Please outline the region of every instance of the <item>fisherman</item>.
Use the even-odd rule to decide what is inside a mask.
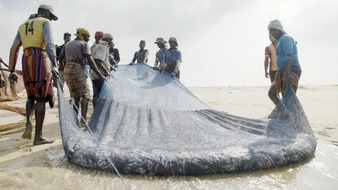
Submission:
[[[265,76],[266,78],[270,78],[270,81],[272,84],[275,79],[275,75],[278,69],[276,62],[276,41],[269,33],[269,38],[271,42],[267,47],[266,45],[265,51],[264,68]]]
[[[157,45],[159,49],[156,54],[155,61],[153,69],[159,70],[162,71],[163,69],[164,64],[165,60],[165,55],[168,49],[166,46],[167,41],[166,41],[161,37],[159,37],[159,39],[158,37],[154,43],[157,44]]]
[[[134,56],[130,64],[130,65],[135,64],[135,60],[136,62],[137,63],[142,63],[146,64],[148,62],[148,58],[149,52],[146,48],[145,50],[146,42],[143,40],[141,40],[139,44],[140,50],[135,52],[134,55]]]
[[[297,44],[295,40],[285,32],[281,23],[279,20],[274,20],[269,23],[268,28],[270,34],[273,38],[277,40],[276,44],[276,61],[278,68],[275,79],[271,86],[268,94],[273,103],[276,105],[281,101],[278,96],[279,92],[283,94],[287,86],[287,85],[291,85],[294,91],[296,92],[298,87],[298,82],[300,78],[302,71],[298,59],[298,53]]]
[[[101,73],[106,73],[105,77],[109,75],[110,67],[112,67],[109,62],[109,51],[113,38],[111,34],[109,33],[104,33],[103,37],[102,38],[96,46],[91,50],[92,52],[92,56],[98,68],[104,68],[104,71],[103,69],[99,69]],[[95,108],[96,105],[104,82],[98,77],[96,73],[91,70],[90,69],[90,74],[92,82],[93,92],[93,107]]]
[[[63,36],[64,43],[60,46],[57,46],[56,44],[56,50],[57,60],[58,62],[58,58],[65,44],[69,42],[71,39],[71,34],[67,32],[65,32]],[[59,68],[59,77],[61,81],[63,84],[63,86],[61,86],[61,89],[63,92],[64,80],[65,82],[64,77],[63,70],[60,70]],[[65,64],[64,62],[63,64]],[[53,82],[55,83],[55,81]],[[53,85],[55,86],[57,85]]]
[[[179,71],[180,64],[182,61],[182,57],[181,53],[177,48],[178,45],[177,40],[175,37],[170,37],[168,41],[169,41],[170,47],[166,52],[165,57],[164,71],[165,71],[171,75],[172,77],[176,77],[178,80],[180,77],[180,69]]]
[[[120,56],[119,51],[116,47],[115,49],[115,45],[113,41],[110,46],[110,50],[109,61],[112,66],[112,67],[116,69],[118,67],[117,65],[120,61]]]
[[[90,98],[90,91],[89,86],[87,80],[87,76],[83,70],[84,66],[84,60],[88,63],[90,67],[97,75],[100,80],[104,82],[105,78],[98,69],[91,56],[91,52],[88,43],[90,35],[89,31],[84,28],[77,28],[76,38],[72,41],[68,42],[62,50],[59,58],[60,68],[63,69],[64,67],[64,75],[66,83],[69,89],[71,98],[74,98],[75,101],[74,110],[77,114],[80,107],[80,101],[81,103],[81,115],[82,117],[81,122],[81,126],[84,127],[86,126],[86,120],[88,105]],[[66,59],[66,64],[63,68],[64,59]],[[106,77],[110,73],[104,73]],[[103,70],[105,68],[99,68]]]
[[[27,121],[25,130],[21,138],[31,139],[32,128],[31,117],[34,108],[36,121],[35,134],[33,144],[36,145],[55,142],[42,136],[42,131],[46,108],[45,107],[45,102],[49,102],[50,107],[54,108],[55,97],[53,93],[52,76],[56,77],[56,73],[55,69],[56,65],[56,61],[55,46],[53,41],[51,21],[55,21],[59,19],[55,14],[54,9],[49,5],[43,4],[39,6],[37,16],[31,17],[18,27],[19,28],[10,51],[9,68],[10,72],[9,80],[12,82],[17,82],[18,78],[15,71],[17,60],[18,52],[22,44],[24,51],[22,61],[23,74],[24,82],[27,94],[26,113],[26,119]]]

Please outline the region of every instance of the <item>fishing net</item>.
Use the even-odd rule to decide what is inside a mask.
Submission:
[[[131,174],[172,175],[198,175],[239,172],[278,167],[307,160],[313,156],[316,148],[316,140],[301,105],[292,88],[288,88],[280,104],[273,110],[268,119],[254,119],[237,116],[215,110],[202,102],[177,80],[166,73],[162,73],[144,64],[120,65],[117,72],[112,72],[112,76],[104,85],[97,105],[89,122],[88,130],[81,129],[79,119],[58,88],[60,126],[65,154],[72,162],[85,167],[103,170],[116,170],[120,173]]]

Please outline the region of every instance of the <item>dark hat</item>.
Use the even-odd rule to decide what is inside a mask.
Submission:
[[[175,42],[177,47],[178,45],[178,43],[176,38],[174,37],[170,37],[168,41],[170,42],[168,43],[173,42]]]
[[[161,37],[158,37],[154,43],[156,44],[159,43],[165,44],[168,42],[166,41]]]
[[[71,36],[71,34],[67,32],[65,33],[64,34],[64,38],[68,36]]]

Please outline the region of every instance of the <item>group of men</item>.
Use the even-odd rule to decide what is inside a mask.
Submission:
[[[88,43],[90,35],[89,31],[84,28],[78,28],[76,32],[76,38],[70,42],[70,33],[65,33],[64,38],[65,42],[64,46],[58,50],[61,55],[57,56],[53,40],[51,22],[58,20],[53,8],[49,5],[43,4],[38,7],[38,13],[30,16],[19,28],[10,51],[9,72],[10,70],[9,80],[14,83],[18,78],[15,72],[19,49],[22,45],[24,50],[22,61],[23,77],[27,95],[26,110],[27,114],[26,118],[27,122],[22,138],[31,139],[32,127],[31,117],[34,110],[36,119],[35,134],[33,145],[52,143],[53,141],[42,136],[42,131],[46,108],[44,103],[48,102],[51,108],[54,106],[55,99],[52,81],[59,80],[59,77],[66,82],[70,92],[71,97],[74,98],[76,109],[79,108],[81,102],[81,114],[83,119],[80,124],[85,126],[90,92],[87,80],[88,75],[90,75],[93,83],[93,103],[95,108],[100,91],[104,82],[120,59],[115,56],[109,56],[112,54],[113,38],[111,34],[98,31],[95,36],[96,40],[93,46],[89,47]],[[270,75],[272,84],[269,93],[270,99],[277,105],[279,101],[278,93],[284,92],[285,86],[291,84],[296,92],[301,72],[300,66],[298,60],[296,43],[283,29],[282,25],[277,19],[269,23],[268,29],[272,41],[276,41],[275,49],[276,58],[270,56],[272,63],[275,59],[278,68],[275,74],[270,71]],[[174,77],[180,79],[180,71],[179,69],[182,58],[181,52],[177,49],[178,45],[176,38],[172,37],[168,39],[170,47],[166,47],[166,41],[160,37],[155,42],[159,49],[156,55],[155,63],[153,69],[165,71]],[[133,55],[132,65],[136,60],[138,63],[147,63],[149,51],[144,49],[146,42],[142,40],[139,45],[141,49]],[[56,70],[57,64],[58,57],[60,77]],[[265,66],[266,76],[268,76],[267,67],[267,61],[265,61]],[[88,67],[90,67],[90,73],[88,73]],[[274,49],[270,47],[271,53]],[[115,55],[119,53],[115,51]]]
[[[168,73],[173,77],[176,77],[179,81],[180,77],[180,72],[179,68],[182,61],[182,55],[180,50],[178,50],[178,43],[176,38],[174,37],[170,37],[168,41],[170,46],[168,49],[166,45],[167,41],[165,41],[162,37],[158,37],[154,43],[157,44],[157,45],[159,49],[156,53],[155,58],[155,62],[153,68],[153,69],[161,71],[161,72],[164,71]],[[149,53],[147,49],[145,49],[146,42],[142,39],[139,44],[140,50],[134,53],[134,56],[130,64],[131,65],[135,63],[147,63],[148,61],[148,57]]]
[[[119,53],[117,49],[113,48],[113,38],[110,33],[96,32],[94,45],[89,47],[88,43],[90,35],[89,31],[84,28],[78,28],[76,32],[76,38],[71,41],[71,33],[64,33],[64,44],[60,47],[55,48],[52,33],[51,20],[55,21],[59,19],[55,14],[54,9],[49,5],[43,4],[39,6],[37,14],[32,14],[19,28],[10,51],[9,72],[10,70],[9,80],[15,83],[18,79],[15,70],[18,57],[18,51],[22,45],[24,50],[22,61],[24,84],[27,92],[26,113],[26,128],[21,138],[31,139],[32,129],[32,124],[31,117],[35,110],[36,123],[33,144],[36,145],[50,143],[54,141],[43,137],[42,131],[46,108],[44,103],[49,102],[50,107],[54,108],[55,98],[52,81],[60,80],[66,83],[69,89],[70,95],[74,100],[74,109],[77,114],[80,107],[81,109],[81,127],[86,125],[88,105],[90,98],[90,90],[87,81],[87,77],[90,76],[93,84],[93,106],[95,107],[102,87],[106,77],[110,76],[110,71],[114,69],[119,61]],[[179,77],[178,64],[170,73]],[[140,45],[141,51],[145,46],[145,42],[141,41]],[[136,55],[137,59],[143,54],[139,51]],[[172,38],[173,44],[177,44],[176,39]],[[59,74],[56,70],[59,61]],[[164,68],[162,63],[160,68]]]
[[[89,40],[90,34],[88,30],[84,28],[78,28],[76,34],[74,41],[71,41],[71,34],[67,32],[64,35],[64,44],[60,46],[56,46],[56,53],[59,64],[59,77],[62,83],[66,82],[70,92],[70,96],[74,99],[74,109],[77,114],[80,107],[81,109],[81,125],[86,127],[86,121],[90,91],[89,86],[87,83],[87,78],[90,77],[92,82],[93,92],[93,106],[95,108],[103,83],[101,76],[96,73],[95,69],[91,69],[91,63],[94,63],[101,74],[105,77],[109,76],[110,71],[115,68],[120,59],[118,49],[113,48],[113,36],[109,33],[104,33],[98,30],[95,34],[95,41],[88,51],[89,46],[87,43]]]

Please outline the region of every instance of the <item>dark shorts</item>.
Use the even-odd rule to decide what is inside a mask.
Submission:
[[[99,96],[103,85],[103,81],[102,81],[99,79],[94,79],[93,81],[92,79],[93,92],[93,96]]]

